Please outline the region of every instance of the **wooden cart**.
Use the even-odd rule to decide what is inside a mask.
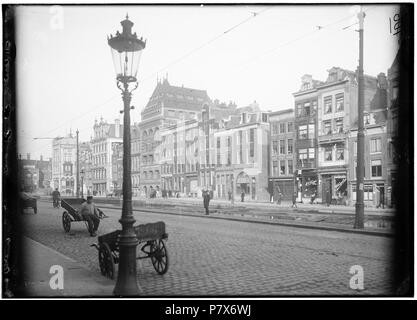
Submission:
[[[150,258],[154,268],[158,274],[162,275],[166,273],[168,269],[169,262],[167,250],[165,243],[169,235],[165,232],[165,223],[161,221],[155,223],[151,223],[135,226],[134,230],[139,242],[138,248],[141,246],[141,254],[137,254],[137,259],[145,259]],[[122,231],[120,229],[115,231],[98,237],[98,244],[93,244],[98,250],[98,256],[100,269],[101,273],[111,279],[114,279],[115,273],[115,266],[119,261],[119,237]]]
[[[84,219],[80,212],[80,209],[83,202],[83,198],[61,198],[61,207],[65,209],[62,216],[62,222],[65,233],[69,233],[71,228],[71,223],[78,222],[84,222],[89,233],[93,233],[89,226],[88,221]],[[106,217],[101,210],[97,208],[100,214],[100,218]]]

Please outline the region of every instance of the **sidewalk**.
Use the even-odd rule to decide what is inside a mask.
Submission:
[[[52,297],[74,297],[111,296],[115,285],[114,281],[110,280],[103,276],[92,272],[72,259],[46,246],[27,237],[22,237],[23,250],[26,261],[26,268],[23,273],[25,287],[22,291],[24,292],[24,296],[19,296],[22,298],[29,297],[33,298]],[[57,271],[50,273],[51,267],[55,265],[62,266],[63,272],[63,289],[52,289],[50,285],[51,278],[57,276]]]

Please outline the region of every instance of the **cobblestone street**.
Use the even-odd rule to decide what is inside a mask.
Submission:
[[[176,296],[213,295],[218,296],[267,295],[271,296],[294,295],[388,295],[393,294],[390,281],[392,267],[391,251],[393,238],[348,233],[314,230],[244,222],[181,216],[134,212],[136,224],[165,221],[169,237],[167,243],[170,262],[169,270],[163,277],[156,273],[148,259],[138,261],[138,277],[143,296]],[[91,270],[99,273],[97,249],[89,246],[98,240],[89,236],[84,223],[73,223],[71,227],[73,235],[64,233],[61,220],[63,209],[53,209],[51,203],[39,202],[38,215],[29,211],[22,215],[25,235],[81,263]],[[100,235],[122,228],[119,223],[120,210],[105,209],[109,218],[102,220],[99,231]],[[363,266],[365,289],[359,292],[349,288],[349,282],[352,275],[348,272],[353,265]]]

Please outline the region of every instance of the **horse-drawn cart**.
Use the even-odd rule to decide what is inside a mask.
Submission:
[[[165,241],[168,237],[168,235],[165,230],[165,223],[161,221],[155,223],[151,223],[135,226],[134,230],[141,247],[142,256],[138,254],[137,259],[143,259],[150,258],[154,268],[158,274],[162,275],[166,273],[168,269],[168,256]],[[121,234],[122,230],[118,230],[98,237],[98,244],[93,244],[98,250],[99,265],[101,273],[111,279],[114,279],[115,269],[115,264],[119,263],[119,238]]]
[[[71,223],[76,222],[84,222],[86,226],[89,233],[91,234],[93,230],[90,230],[91,227],[88,222],[81,214],[80,209],[84,199],[80,198],[61,198],[61,207],[67,210],[63,212],[62,219],[63,227],[65,232],[69,234],[71,227]],[[106,217],[101,210],[97,208],[101,218]]]

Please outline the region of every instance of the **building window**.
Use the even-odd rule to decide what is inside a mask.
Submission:
[[[232,153],[231,146],[231,138],[229,135],[227,138],[228,153],[227,154],[227,165],[230,166],[231,164]]]
[[[333,112],[332,111],[332,97],[330,96],[328,96],[324,98],[324,112],[325,114]]]
[[[273,161],[273,174],[274,176],[278,176],[278,161]]]
[[[278,123],[273,123],[272,126],[272,134],[278,134]]]
[[[372,160],[371,163],[371,171],[372,177],[382,177],[382,161],[380,160]]]
[[[299,116],[302,116],[303,111],[302,106],[301,104],[297,104],[297,109],[296,107],[297,111],[297,115]]]
[[[343,133],[343,118],[337,118],[339,119],[335,119],[335,125],[336,133]]]
[[[302,160],[307,160],[307,149],[299,149],[299,159]]]
[[[304,102],[303,109],[303,116],[309,116],[310,114],[310,102],[306,102],[305,104]]]
[[[280,154],[285,154],[285,140],[280,140]]]
[[[370,144],[371,153],[374,153],[381,152],[381,138],[373,138],[375,139],[371,139],[370,142],[371,146]]]
[[[337,94],[335,98],[336,99],[335,103],[336,105],[336,111],[343,111],[344,109],[344,95],[342,92],[341,94]]]
[[[279,124],[280,131],[279,131],[281,134],[285,133],[285,123],[280,123],[280,126]]]
[[[250,137],[249,136],[250,144],[250,157],[254,157],[254,153],[255,149],[254,147],[255,143],[254,145],[255,135],[255,130],[256,129],[252,128],[249,133]]]
[[[243,164],[243,132],[241,129],[239,132],[239,140],[240,144],[239,155],[239,161],[240,159],[239,163],[242,164]]]
[[[330,135],[332,133],[331,126],[331,121],[324,121],[323,124],[323,131],[324,135]]]
[[[325,155],[324,160],[327,161],[332,161],[332,147],[326,147],[324,153],[325,151]]]
[[[221,165],[221,161],[220,157],[221,157],[220,151],[221,145],[220,137],[217,137],[217,165],[219,166]]]
[[[310,139],[314,139],[315,135],[315,125],[313,124],[309,124],[308,127],[308,138]]]
[[[291,154],[293,153],[293,139],[288,139],[287,142],[287,148],[288,152],[286,153]]]
[[[337,147],[336,152],[336,160],[344,160],[344,147]]]
[[[307,125],[302,125],[300,126],[299,127],[299,139],[307,139]]]
[[[280,163],[280,175],[285,175],[285,160],[281,160]]]
[[[289,175],[293,174],[293,162],[292,160],[288,160],[288,173]]]
[[[293,122],[288,122],[287,125],[287,132],[289,133],[293,131]]]
[[[277,140],[273,140],[273,155],[277,155],[278,153],[278,142]]]
[[[309,155],[309,159],[314,159],[315,157],[315,150],[314,148],[310,148],[308,149]]]

